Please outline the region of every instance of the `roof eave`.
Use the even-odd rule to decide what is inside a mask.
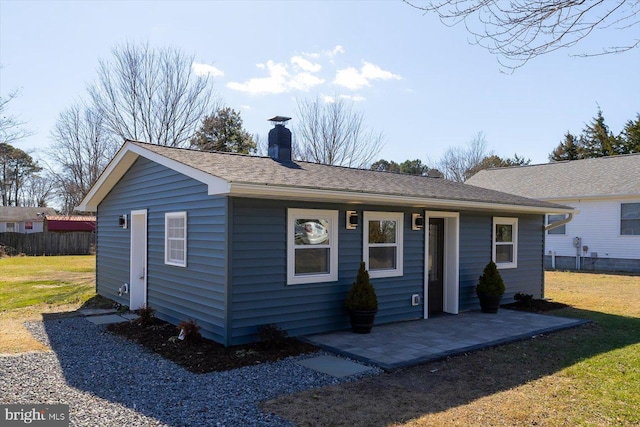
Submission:
[[[260,184],[238,183],[231,183],[228,195],[242,197],[252,197],[268,199],[338,202],[356,204],[374,204],[417,207],[416,208],[462,209],[522,213],[551,214],[561,214],[576,213],[575,209],[559,205],[555,207],[518,205],[512,204],[428,198],[414,196],[353,192],[341,190],[330,190],[279,186]]]

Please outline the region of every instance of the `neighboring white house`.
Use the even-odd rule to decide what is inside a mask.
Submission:
[[[491,169],[481,171],[466,181],[467,184],[575,207],[579,211],[567,225],[546,231],[545,243],[546,266],[564,269],[640,272],[640,153],[620,156],[614,156],[527,166]],[[561,220],[563,216],[547,215],[547,223]]]
[[[36,233],[44,231],[44,223],[46,215],[57,215],[56,211],[52,208],[32,207],[8,207],[0,206],[0,233]]]

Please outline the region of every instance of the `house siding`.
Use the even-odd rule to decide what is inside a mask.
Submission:
[[[567,225],[565,235],[551,234],[546,234],[546,267],[551,268],[551,254],[555,252],[556,260],[556,268],[574,270],[578,268],[576,260],[578,252],[573,243],[574,237],[582,237],[579,269],[592,270],[640,272],[640,235],[620,235],[620,211],[622,203],[640,203],[640,197],[620,199],[595,200],[583,199],[579,200],[571,199],[556,201],[559,203],[573,207],[579,211]],[[584,246],[588,248],[586,252],[582,250]]]
[[[130,217],[131,210],[147,209],[147,240],[148,248],[147,271],[147,304],[156,310],[157,317],[175,324],[183,320],[193,319],[202,328],[201,332],[204,336],[224,343],[225,333],[225,295],[227,259],[226,225],[227,197],[207,196],[206,185],[144,158],[139,158],[98,207],[97,232],[97,292],[124,305],[129,305],[129,295],[118,296],[118,288],[129,282],[130,230],[118,227],[118,216],[126,214]],[[187,267],[164,265],[164,229],[165,213],[187,211]]]
[[[347,293],[356,276],[362,257],[362,224],[356,230],[346,230],[345,225],[345,211],[354,209],[353,205],[299,203],[238,198],[232,198],[233,226],[231,241],[232,260],[231,264],[232,316],[231,344],[239,344],[255,340],[258,326],[265,324],[276,324],[294,336],[344,329],[349,326],[347,313],[343,303]],[[338,265],[338,280],[333,282],[287,285],[287,208],[339,210]],[[423,295],[424,231],[411,231],[411,210],[396,207],[370,206],[357,205],[357,209],[361,220],[363,211],[404,212],[404,273],[402,277],[371,279],[378,295],[379,307],[376,323],[422,318],[422,306],[411,306],[411,294]]]
[[[516,292],[531,294],[536,298],[541,298],[544,294],[543,254],[544,236],[543,232],[544,220],[544,215],[516,215],[505,213],[490,213],[484,214],[469,212],[461,212],[460,220],[460,311],[479,309],[479,304],[475,291],[478,279],[487,263],[491,260],[492,242],[492,224],[494,216],[518,218],[518,257],[517,268],[499,270],[505,283],[506,289],[503,298],[504,303],[512,302]]]

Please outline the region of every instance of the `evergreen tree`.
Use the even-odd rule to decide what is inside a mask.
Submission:
[[[219,109],[213,114],[204,118],[201,127],[190,141],[191,147],[206,151],[217,151],[250,154],[255,152],[257,146],[252,136],[243,128],[240,113],[228,107]]]
[[[629,120],[626,124],[621,134],[618,139],[616,150],[619,154],[623,154],[640,153],[640,114],[638,114],[635,120]]]
[[[559,161],[576,160],[584,158],[584,149],[579,140],[574,135],[567,131],[564,141],[557,146],[549,156],[549,161]]]
[[[585,157],[589,158],[602,157],[618,154],[614,148],[618,145],[618,141],[616,138],[610,131],[606,123],[601,109],[598,109],[597,116],[593,119],[592,123],[586,126],[580,139],[581,143],[584,147]]]

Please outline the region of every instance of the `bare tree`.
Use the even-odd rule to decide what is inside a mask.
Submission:
[[[32,132],[24,128],[25,122],[21,121],[18,116],[12,115],[8,113],[8,103],[18,96],[18,91],[13,91],[4,97],[0,96],[0,143],[12,144],[33,134]]]
[[[487,147],[487,143],[483,133],[479,132],[465,147],[451,147],[444,153],[442,157],[437,163],[437,167],[444,175],[446,179],[458,182],[463,182],[476,172],[479,166],[485,158],[494,155],[493,151],[488,151]]]
[[[294,136],[294,153],[298,159],[324,164],[363,168],[367,168],[377,156],[383,145],[383,135],[365,127],[363,114],[354,111],[351,104],[347,104],[343,98],[331,103],[323,103],[320,99],[312,101],[299,101],[297,105],[298,116],[300,123],[295,129]]]
[[[168,146],[185,146],[193,135],[201,120],[207,112],[215,110],[211,85],[207,76],[196,76],[192,72],[193,57],[173,48],[151,49],[148,44],[140,45],[127,44],[114,48],[111,61],[102,60],[99,64],[97,83],[88,89],[96,112],[103,120],[103,125],[111,132],[123,139],[142,140],[151,143]]]
[[[426,0],[403,0],[408,4],[423,11],[436,13],[445,25],[452,26],[462,22],[473,37],[475,43],[488,49],[491,53],[496,54],[501,65],[512,70],[521,66],[531,59],[543,54],[575,45],[594,31],[607,29],[626,30],[630,36],[628,41],[619,46],[603,46],[601,52],[588,53],[583,56],[589,56],[623,52],[638,47],[640,43],[637,27],[639,23],[640,0],[535,0]]]
[[[48,154],[53,164],[49,168],[55,179],[57,189],[56,194],[62,201],[62,210],[66,213],[71,213],[84,197],[106,167],[120,145],[111,134],[104,129],[102,116],[90,108],[76,104],[60,114],[51,135],[53,143],[49,149]]]
[[[54,184],[55,180],[50,177],[39,174],[32,174],[27,177],[21,191],[21,205],[27,207],[47,207],[48,202],[53,193]]]

